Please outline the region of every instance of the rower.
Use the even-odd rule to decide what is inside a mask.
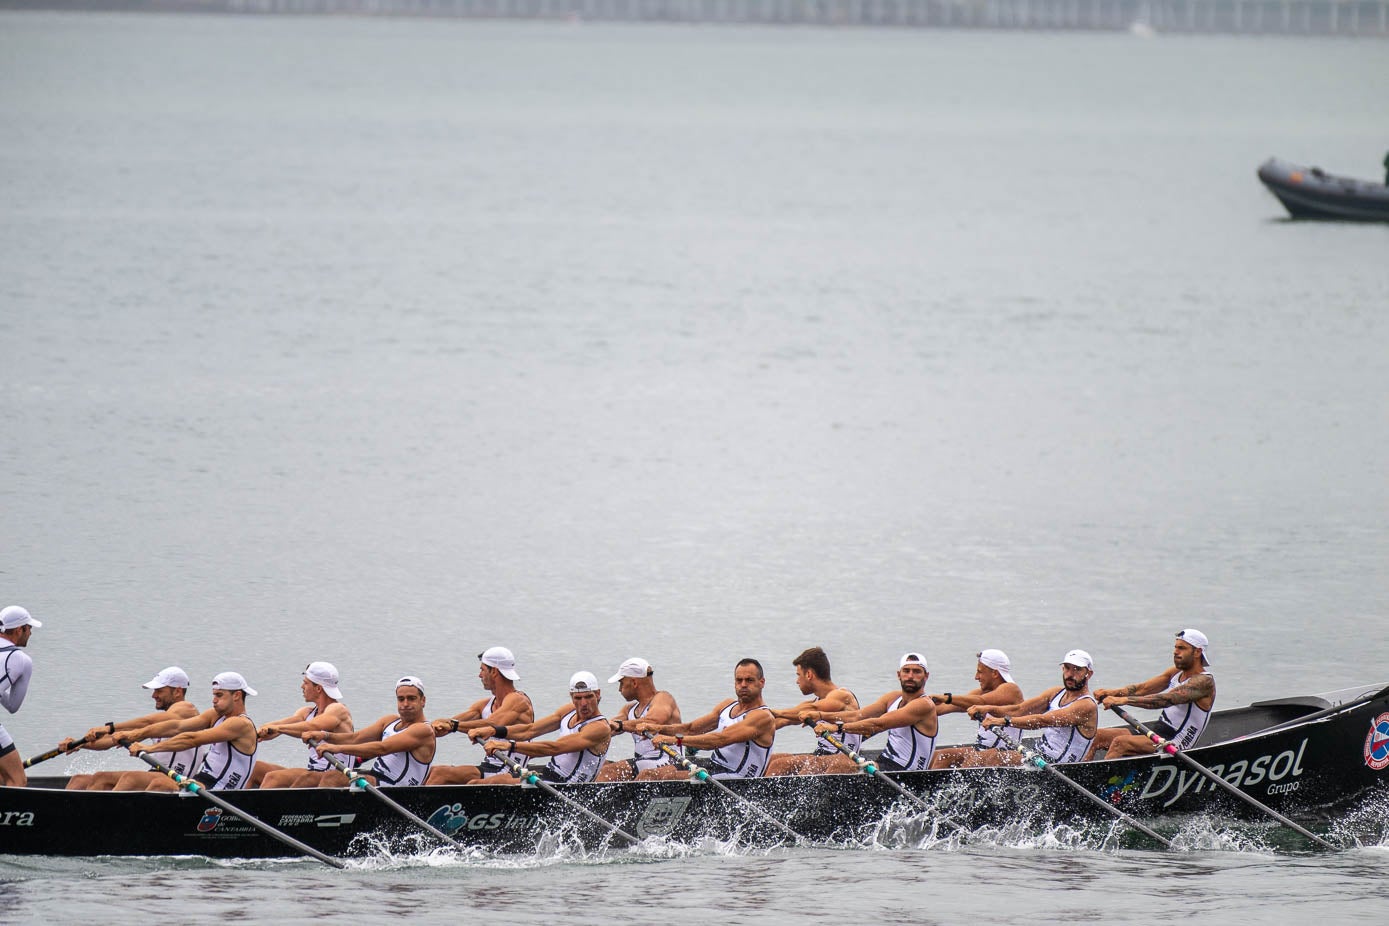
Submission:
[[[887,692],[861,710],[830,712],[808,710],[801,712],[801,720],[816,720],[815,731],[819,737],[831,732],[842,740],[843,736],[858,734],[865,738],[887,731],[887,744],[875,764],[877,769],[884,772],[925,770],[930,766],[939,725],[934,702],[923,690],[929,674],[926,658],[917,650],[901,655],[897,672],[898,690]],[[858,772],[858,765],[842,753],[827,764],[826,773],[843,774]]]
[[[527,694],[516,689],[515,682],[520,680],[514,655],[507,647],[493,646],[478,655],[480,666],[478,675],[483,688],[491,694],[453,717],[432,721],[435,737],[443,737],[456,732],[469,732],[483,726],[526,724],[534,721],[534,708]],[[503,773],[507,768],[498,756],[486,755],[479,765],[438,766],[433,768],[426,785],[465,784],[485,776]],[[524,766],[528,758],[519,754],[512,757]]]
[[[185,698],[190,682],[188,675],[178,666],[170,666],[163,669],[141,687],[150,690],[156,711],[139,717],[110,722],[93,728],[84,735],[80,749],[104,751],[116,746],[126,733],[169,720],[185,720],[199,715],[199,710]],[[125,771],[100,771],[92,773],[73,775],[65,786],[69,790],[109,791],[114,790]],[[200,747],[193,747],[176,753],[158,752],[151,754],[158,761],[181,775],[192,775],[199,769],[204,750]],[[65,750],[72,749],[74,740],[67,738],[58,745]]]
[[[1006,653],[998,649],[985,649],[978,653],[975,677],[980,686],[967,693],[961,694],[946,693],[929,695],[936,705],[937,715],[966,712],[969,708],[979,704],[1007,705],[1021,702],[1025,697],[1011,675],[1011,663]],[[1021,739],[1021,730],[1011,727],[989,729],[979,721],[973,746],[941,748],[936,751],[930,768],[951,768],[969,764],[978,751],[1002,747],[1005,740],[1016,745]]]
[[[375,759],[371,768],[363,770],[362,777],[381,787],[418,786],[425,783],[436,751],[436,738],[430,725],[425,719],[426,696],[422,680],[415,676],[404,676],[395,684],[396,714],[383,716],[366,728],[353,732],[305,731],[300,736],[307,743],[312,743],[316,755],[321,756],[328,752],[364,759]],[[343,787],[349,783],[348,775],[331,768],[319,777],[318,787]]]
[[[34,629],[42,626],[41,622],[33,619],[27,610],[18,606],[9,606],[0,611],[0,702],[11,715],[17,712],[25,699],[32,672],[32,658],[22,650],[27,646]],[[9,733],[0,724],[0,786],[23,787],[27,785],[27,777],[13,740]]]
[[[549,757],[550,761],[539,773],[540,780],[556,784],[584,783],[594,780],[608,750],[612,733],[606,718],[599,713],[601,694],[596,676],[586,670],[572,674],[569,684],[570,702],[533,723],[516,725],[486,725],[470,730],[469,737],[475,742],[486,740],[484,749],[490,757],[501,751],[531,757]],[[509,771],[473,780],[472,785],[515,785],[521,783],[521,778]],[[556,731],[561,734],[556,740],[534,741],[535,737]]]
[[[757,659],[745,658],[736,664],[734,674],[735,697],[721,702],[705,715],[691,722],[660,724],[642,721],[627,725],[628,729],[652,736],[652,744],[670,746],[677,750],[684,748],[715,750],[710,758],[709,773],[716,778],[754,778],[763,776],[775,737],[776,720],[762,698],[765,681],[763,667]],[[637,775],[638,780],[685,778],[689,773],[672,764],[644,770]]]
[[[1076,649],[1066,653],[1061,663],[1062,685],[1047,690],[1039,695],[1012,705],[978,704],[967,709],[968,716],[981,721],[985,728],[991,730],[1007,727],[1043,730],[1041,738],[1032,745],[1052,765],[1081,761],[1095,736],[1098,725],[1098,706],[1087,685],[1093,674],[1093,661],[1086,651]],[[980,750],[969,762],[970,766],[1016,765],[1022,763],[1022,752],[1015,750],[1000,748]]]
[[[658,690],[654,682],[654,669],[644,658],[634,657],[623,662],[615,675],[608,680],[610,684],[618,684],[620,694],[627,703],[610,723],[611,732],[615,734],[630,732],[629,727],[636,721],[645,721],[656,724],[681,723],[681,717],[677,703],[668,691]],[[669,764],[672,760],[651,743],[649,738],[631,731],[634,747],[634,758],[605,762],[600,770],[597,780],[601,782],[631,780],[641,771]]]
[[[1215,679],[1209,671],[1208,638],[1199,630],[1188,628],[1177,633],[1172,652],[1173,665],[1147,681],[1118,688],[1096,689],[1095,696],[1103,707],[1125,706],[1164,710],[1158,721],[1150,725],[1153,731],[1182,750],[1195,746],[1207,725],[1216,695]],[[1158,745],[1146,736],[1132,735],[1126,726],[1102,729],[1098,732],[1086,758],[1091,758],[1106,750],[1105,759],[1155,753]]]
[[[832,679],[829,659],[823,648],[816,646],[806,650],[792,660],[798,689],[809,699],[791,708],[772,711],[779,729],[799,723],[801,714],[808,710],[826,713],[836,713],[842,711],[857,711],[860,705],[852,692],[835,684]],[[824,774],[842,754],[822,737],[816,740],[816,749],[810,754],[778,753],[770,757],[767,776],[793,774]],[[847,733],[843,743],[855,750],[861,745],[862,735]]]
[[[318,661],[308,664],[301,677],[301,693],[306,704],[287,717],[262,726],[259,731],[259,741],[264,742],[282,735],[300,736],[315,731],[326,733],[351,733],[354,729],[351,713],[342,702],[338,670],[331,663]],[[253,770],[250,787],[271,788],[300,787],[316,787],[323,774],[334,767],[310,745],[306,768],[290,768],[264,761],[257,761]],[[338,756],[349,768],[356,764],[354,757]]]
[[[245,698],[257,693],[238,672],[219,673],[212,681],[212,707],[193,717],[183,720],[171,719],[133,731],[125,739],[136,741],[129,747],[131,754],[180,751],[194,747],[207,747],[200,770],[192,778],[209,790],[242,789],[248,785],[257,745],[255,724],[246,714]],[[121,776],[114,790],[174,791],[181,787],[165,774],[157,772],[127,772]],[[144,740],[166,736],[157,750]]]

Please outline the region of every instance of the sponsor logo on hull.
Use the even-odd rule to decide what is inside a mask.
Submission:
[[[0,826],[34,826],[35,813],[27,811],[8,811],[0,815]]]
[[[1227,765],[1213,764],[1206,766],[1209,770],[1232,785],[1254,794],[1259,790],[1251,786],[1264,785],[1262,792],[1271,796],[1298,790],[1301,783],[1298,778],[1305,773],[1302,764],[1307,741],[1305,737],[1295,749],[1290,749],[1274,754],[1263,754],[1251,760],[1239,759]],[[1165,798],[1161,803],[1161,807],[1169,807],[1185,795],[1217,790],[1217,786],[1197,771],[1173,765],[1159,765],[1152,769],[1137,799],[1142,800]]]
[[[454,835],[464,831],[491,831],[501,829],[531,829],[538,825],[539,820],[525,815],[514,816],[504,812],[489,813],[485,812],[472,814],[465,812],[461,803],[440,806],[425,819],[430,825],[449,835]]]
[[[1364,761],[1367,766],[1376,771],[1380,771],[1389,766],[1389,713],[1382,713],[1372,720],[1364,745]]]
[[[687,796],[667,798],[656,798],[649,803],[635,827],[636,835],[642,838],[653,836],[665,836],[670,834],[691,803],[691,798]]]
[[[279,826],[313,825],[322,828],[334,828],[351,824],[355,819],[356,814],[325,814],[321,815],[307,814],[283,814],[279,821]]]

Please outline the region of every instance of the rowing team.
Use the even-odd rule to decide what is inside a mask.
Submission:
[[[998,648],[980,651],[975,676],[979,686],[965,694],[927,694],[928,662],[918,650],[903,654],[896,671],[897,687],[866,705],[832,680],[828,656],[816,646],[792,659],[798,688],[808,699],[788,708],[774,709],[763,703],[764,669],[756,659],[743,659],[734,666],[733,696],[686,723],[672,694],[657,688],[652,665],[638,657],[627,659],[610,679],[626,703],[612,719],[600,713],[601,687],[592,672],[578,671],[570,678],[568,702],[538,719],[530,698],[515,686],[520,679],[512,651],[497,645],[479,654],[479,680],[489,695],[454,716],[427,721],[425,682],[412,675],[395,683],[396,711],[358,730],[342,697],[337,669],[323,661],[307,665],[300,684],[306,705],[288,717],[257,727],[246,714],[246,698],[257,693],[238,672],[222,672],[212,680],[212,707],[201,712],[185,699],[190,679],[179,667],[166,668],[149,681],[156,712],[91,728],[82,738],[64,740],[52,754],[122,745],[212,789],[345,786],[358,773],[379,786],[520,784],[533,757],[550,760],[537,774],[542,782],[563,783],[684,778],[684,750],[712,750],[707,769],[716,779],[858,771],[862,741],[885,732],[886,743],[875,765],[885,772],[1019,763],[1021,730],[1041,730],[1033,748],[1053,764],[1153,752],[1157,747],[1146,737],[1125,734],[1124,728],[1098,729],[1100,705],[1165,709],[1156,732],[1182,749],[1195,744],[1213,707],[1215,692],[1204,634],[1190,628],[1177,633],[1170,666],[1151,679],[1120,688],[1089,690],[1094,663],[1084,650],[1071,650],[1061,659],[1061,684],[1028,699],[1012,676],[1009,658]],[[127,771],[72,776],[69,789],[172,790],[179,786],[164,772]],[[257,744],[281,736],[298,736],[309,748],[306,766],[292,769],[256,759]],[[477,765],[433,765],[438,738],[460,733],[483,746],[484,756]],[[978,724],[972,746],[936,749],[939,718],[948,713],[965,713]],[[776,730],[794,724],[813,725],[818,739],[811,754],[773,753]],[[633,759],[605,761],[613,735],[633,736]],[[362,760],[374,760],[371,768],[355,771]]]

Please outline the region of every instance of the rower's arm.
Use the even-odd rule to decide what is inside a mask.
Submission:
[[[171,706],[167,711],[157,711],[146,715],[92,728],[86,733],[87,743],[81,748],[98,751],[107,750],[118,744],[118,740],[124,738],[120,734],[127,731],[137,731],[149,726],[171,720],[182,720],[197,716],[199,712],[190,702],[180,701]]]
[[[1121,687],[1097,689],[1093,693],[1097,700],[1103,701],[1109,697],[1131,698],[1160,692],[1167,687],[1172,677],[1178,670],[1174,667],[1146,681]]]
[[[563,718],[571,708],[562,707],[551,714],[532,723],[509,724],[487,722],[471,729],[468,735],[473,742],[479,742],[495,737],[519,740],[528,740],[558,730]]]
[[[291,718],[262,726],[257,733],[261,740],[272,739],[279,735],[300,736],[305,733],[317,731],[328,732],[337,730],[346,721],[350,727],[351,718],[346,708],[338,703],[333,703],[321,713],[311,718],[300,717],[296,720]]]
[[[716,729],[720,712],[733,702],[733,698],[722,702],[708,713],[688,723],[676,723],[656,724],[643,721],[627,725],[632,728],[654,734],[676,736],[700,735]]]
[[[728,745],[751,740],[768,740],[775,736],[776,722],[770,711],[753,709],[742,720],[725,728],[724,730],[684,736],[682,745],[696,749],[717,749]]]
[[[1143,709],[1162,709],[1172,705],[1200,701],[1214,695],[1215,689],[1214,679],[1208,674],[1199,674],[1173,688],[1142,696],[1107,697],[1102,704],[1106,707],[1127,705]]]
[[[327,750],[364,759],[370,759],[390,754],[408,752],[430,743],[435,739],[430,724],[426,722],[418,722],[382,740],[378,731],[376,740],[368,742],[347,743],[342,745],[328,744],[316,748],[320,755]]]
[[[380,740],[387,725],[399,718],[395,715],[386,715],[374,723],[360,730],[343,732],[306,731],[300,734],[300,738],[306,742],[323,742],[335,746],[344,746],[360,744]]]
[[[177,752],[211,743],[234,740],[250,731],[255,731],[251,721],[243,715],[229,718],[220,724],[180,732],[154,745],[138,742],[130,746],[131,755],[135,755],[141,752]],[[195,722],[201,722],[201,718],[195,718]]]
[[[925,723],[929,726],[935,720],[935,706],[930,697],[920,697],[894,710],[884,712],[876,716],[845,723],[844,732],[869,737],[881,732],[902,727],[914,726]]]
[[[1010,725],[1027,730],[1051,727],[1079,727],[1083,732],[1088,729],[1093,733],[1098,721],[1098,709],[1096,703],[1085,697],[1060,708],[1038,714],[1023,714],[1012,716]],[[996,728],[1000,723],[991,720],[986,725]]]
[[[202,713],[186,718],[172,718],[141,728],[132,728],[126,732],[126,736],[116,738],[135,742],[157,737],[169,737],[188,732],[193,732],[208,729],[215,723],[217,716],[214,709],[210,708]]]
[[[606,751],[606,745],[610,737],[609,729],[607,723],[589,723],[581,730],[553,740],[542,741],[514,742],[510,740],[492,740],[487,744],[489,755],[499,749],[509,749],[520,754],[535,757],[545,757],[577,752],[585,749],[600,753]]]

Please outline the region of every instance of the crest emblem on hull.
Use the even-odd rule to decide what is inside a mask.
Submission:
[[[1379,771],[1389,766],[1389,713],[1382,713],[1372,720],[1370,730],[1366,738],[1363,751],[1365,764],[1372,769]]]
[[[198,832],[211,832],[217,827],[220,821],[222,813],[221,808],[213,807],[207,810],[199,821],[196,828]]]
[[[635,826],[636,834],[643,839],[649,836],[665,836],[670,834],[689,806],[691,798],[687,796],[668,798],[658,798],[651,801]]]

